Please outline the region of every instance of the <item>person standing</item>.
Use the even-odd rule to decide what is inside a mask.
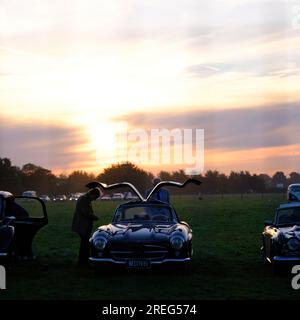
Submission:
[[[170,198],[168,190],[162,188],[155,192],[151,195],[151,199],[153,199],[168,203],[170,203]],[[154,178],[153,181],[153,188],[147,190],[146,193],[146,197],[149,195],[152,190],[157,184],[161,182],[161,179],[159,178]]]
[[[90,248],[89,241],[93,227],[93,222],[99,219],[94,213],[91,202],[97,200],[101,195],[101,190],[98,188],[93,188],[83,195],[77,200],[76,207],[73,219],[72,226],[72,230],[79,235],[81,240],[78,261],[79,266],[87,266],[89,257]]]

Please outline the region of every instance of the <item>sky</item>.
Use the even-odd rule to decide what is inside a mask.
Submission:
[[[151,129],[204,129],[204,170],[216,169],[227,173],[231,170],[247,170],[266,173],[300,171],[299,105],[300,97],[300,1],[265,1],[229,0],[225,1],[173,0],[134,0],[86,1],[80,0],[42,1],[0,0],[0,157],[9,157],[16,166],[32,162],[51,169],[56,173],[81,169],[97,173],[116,160],[114,134],[122,123],[126,122],[129,132],[144,131],[150,134]],[[141,166],[155,172],[163,169],[174,170],[187,164],[151,162],[137,157]]]

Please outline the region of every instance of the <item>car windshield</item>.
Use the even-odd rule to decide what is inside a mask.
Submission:
[[[140,222],[145,221],[149,222],[153,221],[166,222],[172,222],[172,214],[170,208],[166,206],[138,206],[134,207],[123,207],[118,209],[115,216],[115,222]]]
[[[298,208],[292,208],[282,209],[278,210],[277,219],[277,224],[291,224],[295,225],[296,224],[300,224],[300,207],[296,207]]]
[[[290,188],[290,191],[296,192],[300,192],[300,186],[294,186]]]

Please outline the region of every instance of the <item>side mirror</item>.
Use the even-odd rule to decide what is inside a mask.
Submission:
[[[265,220],[264,222],[264,226],[272,226],[273,225],[273,221],[271,220]]]

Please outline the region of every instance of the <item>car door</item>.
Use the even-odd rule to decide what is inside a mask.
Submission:
[[[17,256],[30,258],[33,256],[32,249],[32,243],[35,236],[39,230],[43,227],[48,224],[48,219],[47,212],[45,204],[41,199],[34,197],[15,196],[14,199],[14,205],[11,211],[10,215],[13,215],[15,218],[13,224],[15,229],[14,246],[14,250]]]
[[[10,251],[13,242],[14,236],[14,228],[10,225],[9,225],[8,221],[5,221],[5,215],[6,199],[2,196],[0,194],[0,261],[2,262],[3,259],[6,259]]]

